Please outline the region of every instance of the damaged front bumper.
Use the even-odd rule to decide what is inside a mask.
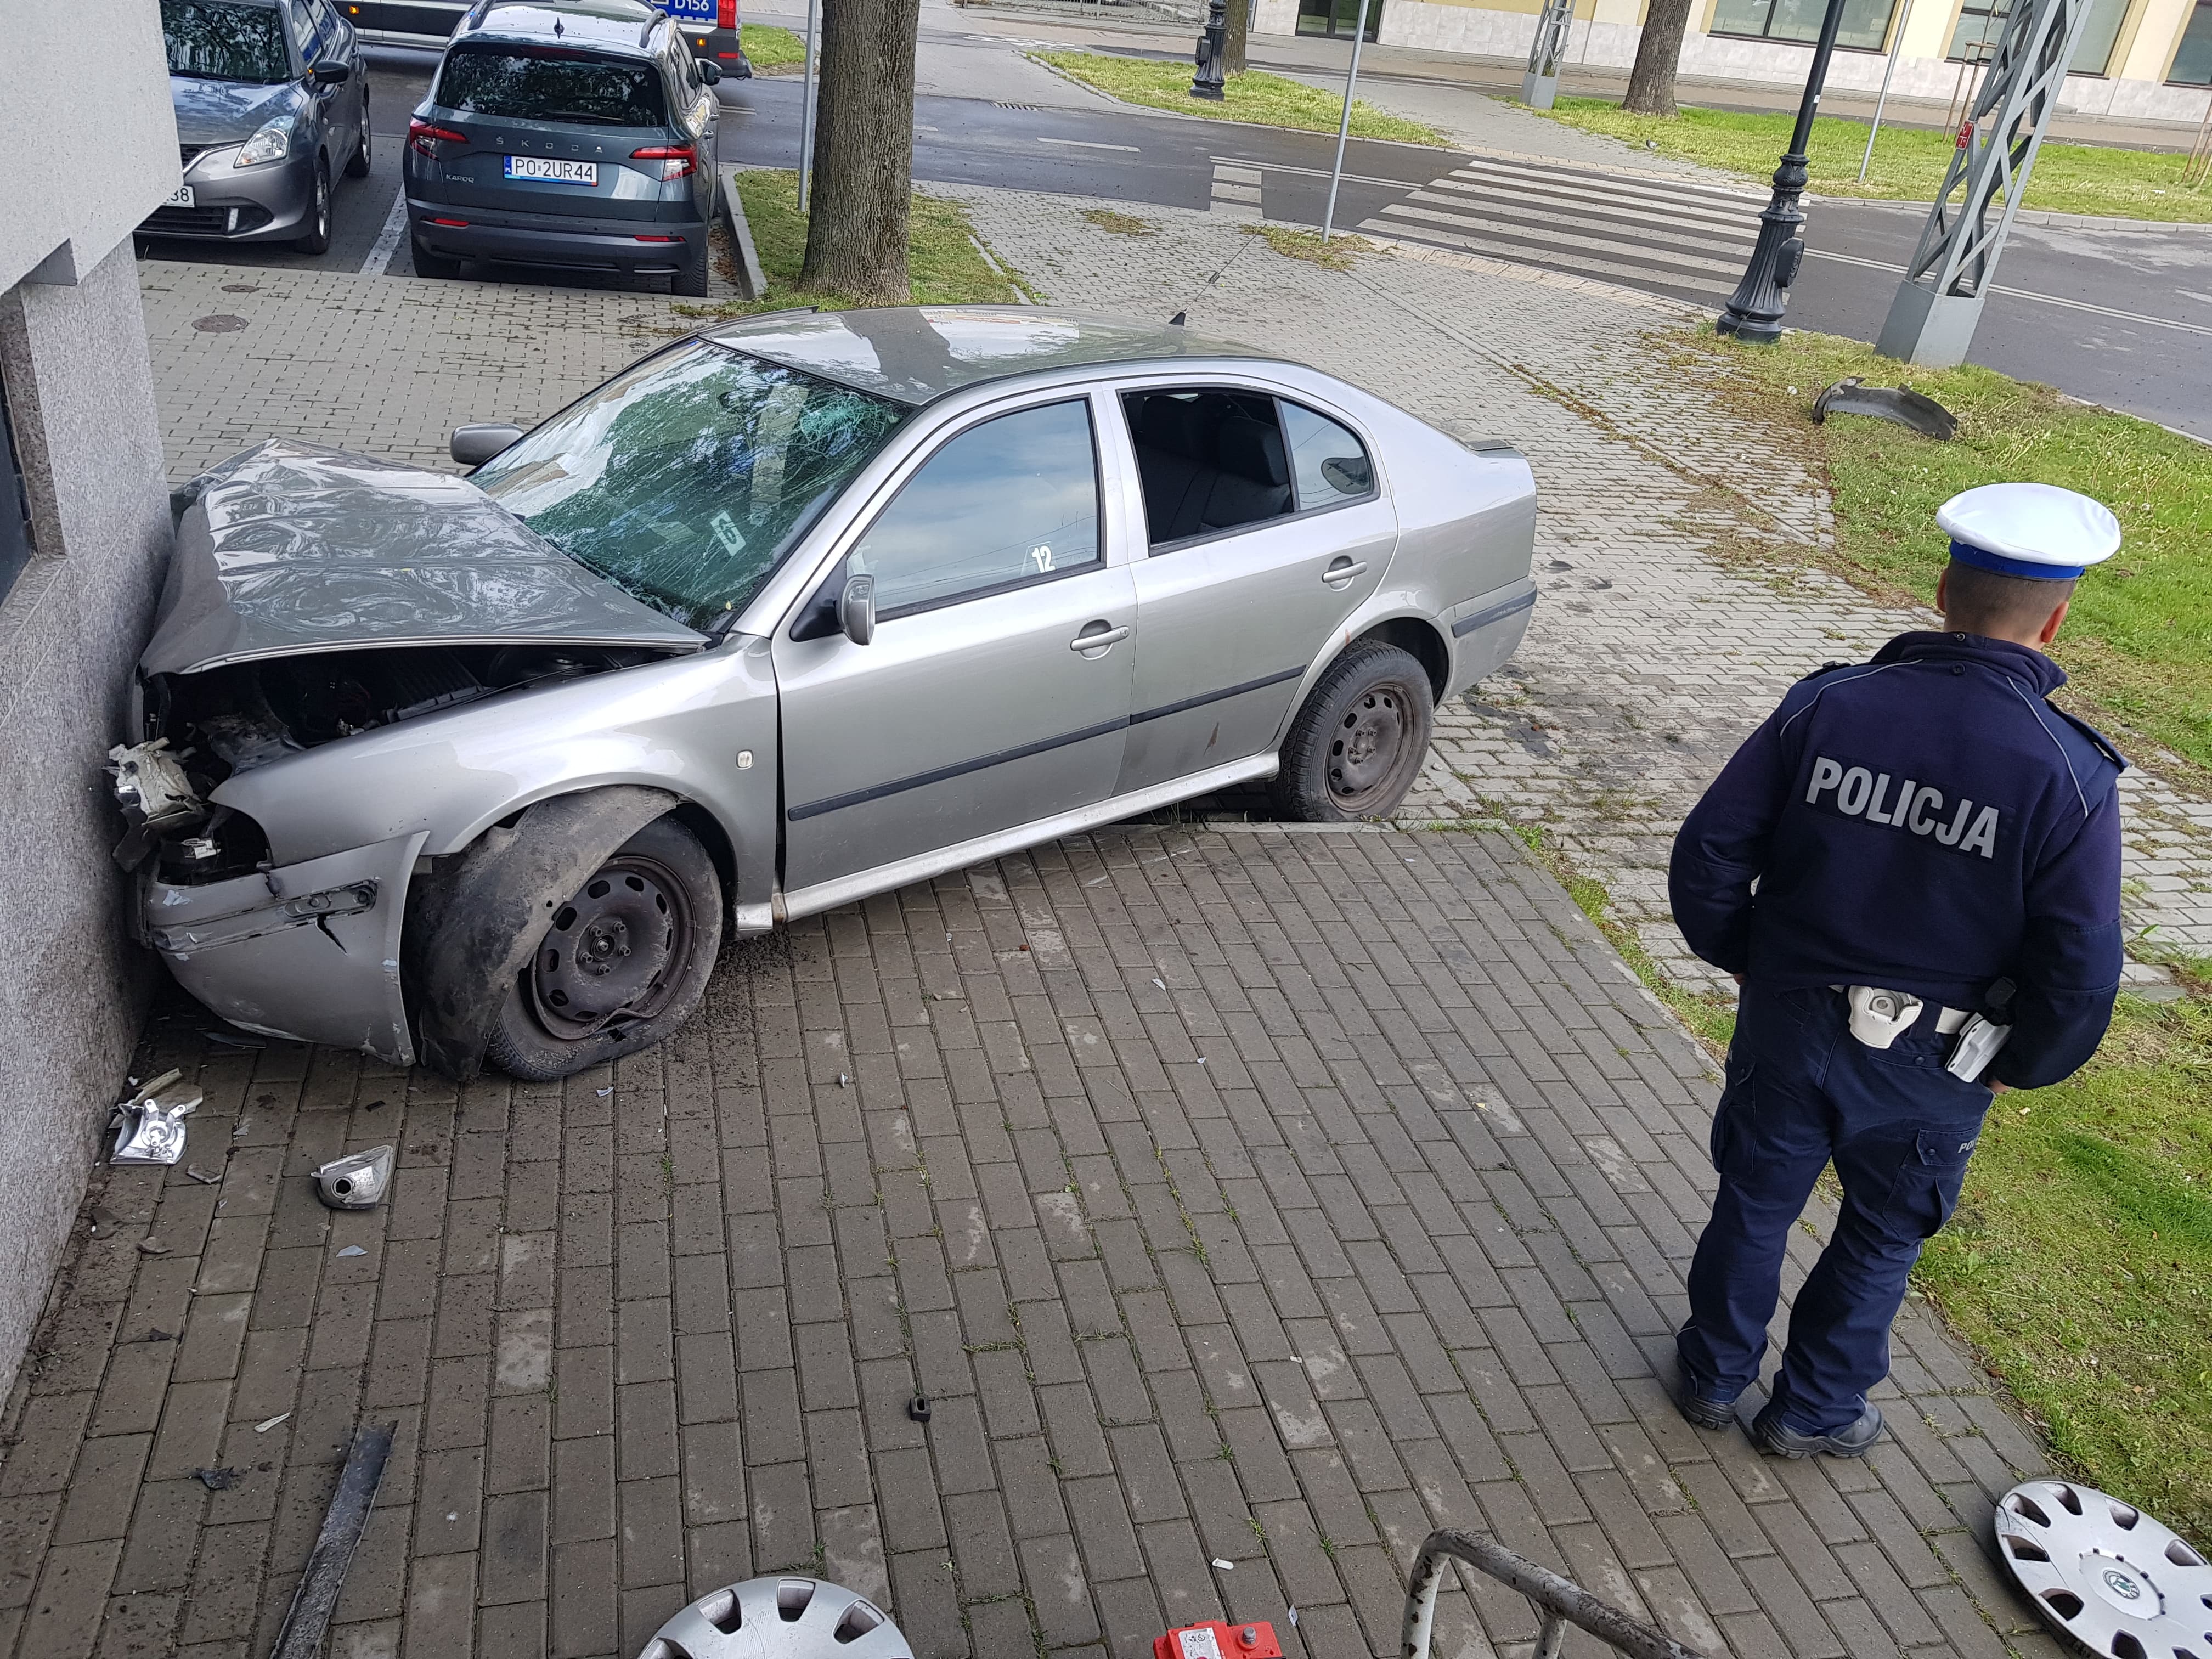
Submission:
[[[149,873],[143,886],[143,935],[183,988],[224,1020],[256,1033],[365,1051],[396,1065],[410,1066],[416,1059],[402,995],[399,945],[408,879],[427,835],[419,832],[287,866],[207,884],[173,885]]]

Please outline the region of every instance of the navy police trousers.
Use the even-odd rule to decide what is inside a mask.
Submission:
[[[1833,1432],[1855,1422],[1889,1367],[1889,1329],[1923,1245],[1949,1218],[1992,1095],[1984,1085],[1965,1083],[1942,1069],[1951,1039],[1936,1033],[1933,1006],[1887,1050],[1873,1050],[1850,1036],[1844,997],[1826,988],[1776,993],[1746,985],[1711,1139],[1720,1188],[1689,1273],[1690,1320],[1677,1336],[1687,1388],[1711,1399],[1729,1400],[1757,1380],[1778,1296],[1786,1243],[1821,1170],[1832,1158],[1844,1194],[1834,1234],[1796,1299],[1775,1394],[1784,1426],[1806,1433]]]

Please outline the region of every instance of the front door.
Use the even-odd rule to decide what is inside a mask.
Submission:
[[[785,890],[799,907],[804,891],[1102,801],[1115,789],[1130,709],[1135,592],[1127,564],[1114,562],[1102,517],[1096,422],[1091,399],[1077,395],[981,419],[939,444],[905,480],[824,580],[823,596],[841,592],[850,574],[874,577],[877,629],[865,646],[832,630],[817,605],[802,605],[773,644],[782,720]]]
[[[1150,555],[1134,566],[1138,599],[1132,723],[1118,790],[1137,790],[1260,754],[1274,744],[1308,668],[1341,644],[1340,627],[1379,585],[1395,544],[1396,520],[1361,440],[1341,422],[1297,404],[1240,388],[1164,387],[1122,397],[1151,530]]]

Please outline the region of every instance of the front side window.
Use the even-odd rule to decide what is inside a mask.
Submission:
[[[291,80],[289,58],[278,14],[273,6],[242,3],[236,0],[161,0],[161,11],[169,72],[183,76],[270,85]]]
[[[658,65],[650,61],[611,58],[578,49],[530,46],[463,46],[451,48],[440,71],[435,102],[455,111],[489,117],[632,127],[665,125],[666,110]]]
[[[1373,468],[1359,440],[1343,425],[1289,401],[1278,404],[1288,446],[1298,509],[1302,512],[1370,496],[1375,491]]]
[[[714,344],[699,343],[637,364],[476,471],[472,478],[492,499],[579,562],[638,598],[692,627],[705,630],[747,602],[813,522],[906,417],[904,406]]]
[[[854,547],[846,563],[849,573],[874,575],[876,614],[883,617],[1050,578],[1102,563],[1098,486],[1089,403],[1080,398],[994,417],[959,434],[938,449],[905,485]]]

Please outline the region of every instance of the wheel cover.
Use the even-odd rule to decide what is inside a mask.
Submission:
[[[531,961],[527,976],[538,1018],[550,1035],[568,1040],[589,1036],[615,1022],[648,1019],[665,1007],[678,988],[681,968],[690,956],[695,929],[688,895],[681,881],[657,860],[620,854],[603,866],[555,915]]]
[[[1387,792],[1399,769],[1406,744],[1415,724],[1401,687],[1387,683],[1364,690],[1342,714],[1333,733],[1328,759],[1328,786],[1332,800],[1341,809],[1353,812]]]
[[[2117,1659],[2162,1659],[2212,1652],[2212,1565],[2163,1524],[2115,1498],[2071,1481],[2046,1479],[2016,1486],[1996,1507],[1995,1528],[2001,1558],[2046,1620],[2097,1654]]]

